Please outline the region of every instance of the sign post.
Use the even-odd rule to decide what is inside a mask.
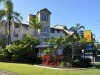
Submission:
[[[94,54],[93,50],[94,52],[93,43],[93,37],[91,31],[92,30],[85,30],[84,33],[84,37],[87,41],[87,43],[90,43],[86,45],[85,50],[85,57],[87,57],[93,60],[94,63]]]

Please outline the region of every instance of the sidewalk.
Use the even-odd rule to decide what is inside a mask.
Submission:
[[[0,70],[0,75],[21,75],[19,74],[18,74],[6,71],[2,70]]]
[[[88,68],[56,68],[44,66],[37,65],[33,65],[37,67],[38,67],[51,69],[60,70],[86,70]]]

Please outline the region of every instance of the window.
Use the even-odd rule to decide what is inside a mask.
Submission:
[[[46,15],[46,20],[48,23],[48,15]]]
[[[61,31],[57,30],[57,34],[58,33]]]
[[[41,21],[48,21],[48,14],[41,13]]]
[[[55,33],[54,32],[53,28],[52,30],[50,30],[51,33]]]
[[[41,21],[45,20],[43,18],[43,12],[41,15]]]
[[[14,37],[18,37],[18,34],[16,33],[14,33]]]
[[[19,25],[17,24],[16,23],[15,28],[19,28]]]
[[[28,26],[24,26],[24,29],[27,30],[28,30]]]
[[[46,14],[44,14],[44,15],[43,18],[44,16],[44,21],[47,21]]]
[[[48,37],[50,35],[47,33],[41,33],[41,37],[42,36]]]
[[[41,37],[41,45],[43,43],[44,39],[45,38]]]
[[[47,29],[46,31],[49,32],[49,27],[47,26],[46,30]]]
[[[44,32],[46,32],[46,26],[43,28]]]
[[[49,32],[49,27],[47,26],[43,26],[42,32]]]

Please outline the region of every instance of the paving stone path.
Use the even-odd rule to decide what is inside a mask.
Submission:
[[[0,70],[0,75],[21,75],[19,74],[10,72],[2,70]]]

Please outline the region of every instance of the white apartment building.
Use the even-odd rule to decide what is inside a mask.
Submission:
[[[70,31],[68,31],[67,27],[63,25],[58,24],[54,26],[55,27],[50,28],[50,38],[55,37],[59,37],[67,35],[72,35],[74,33]]]
[[[11,30],[10,29],[11,36],[11,40],[12,42],[16,40],[21,40],[28,34],[32,36],[34,36],[38,38],[39,38],[39,39],[41,43],[42,44],[45,40],[46,39],[50,37],[50,18],[51,12],[47,9],[45,8],[43,9],[39,11],[38,11],[36,15],[29,14],[27,20],[28,24],[22,24],[22,27],[20,27],[16,22],[15,28],[14,26],[13,28],[11,24]],[[29,28],[30,24],[29,26],[30,18],[32,17],[36,18],[37,15],[38,17],[38,22],[41,23],[42,23],[42,31],[37,30],[35,33],[35,30],[33,28]],[[0,31],[1,34],[3,35],[5,31],[5,29],[1,28]],[[37,33],[37,37],[36,35]]]
[[[69,32],[67,28],[65,27],[67,26],[61,25],[58,24],[51,28],[50,27],[50,18],[51,12],[47,9],[45,8],[43,9],[39,11],[38,11],[36,15],[29,14],[27,20],[27,24],[22,24],[22,27],[18,26],[20,25],[16,23],[15,28],[14,26],[13,28],[11,24],[11,30],[10,29],[11,33],[11,40],[12,42],[16,40],[23,40],[21,39],[25,38],[25,37],[28,33],[29,35],[37,37],[40,41],[42,46],[47,38],[58,37],[68,35],[72,35],[73,33],[74,32]],[[39,30],[35,31],[35,29],[28,27],[31,25],[29,23],[32,16],[34,18],[38,17],[38,22],[41,23],[42,23],[42,31]],[[56,53],[62,55],[63,51],[63,49],[61,48],[59,48]],[[1,32],[3,34],[5,31],[5,29],[1,28],[0,30],[0,34]],[[41,51],[39,48],[39,55],[41,55]]]
[[[34,36],[35,36],[35,34],[39,35],[37,36],[39,39],[42,45],[43,43],[46,39],[50,37],[50,17],[51,13],[48,9],[44,8],[46,9],[43,9],[37,12],[37,14],[35,15],[30,14],[28,17],[27,22],[29,23],[30,22],[30,18],[33,17],[39,16],[38,17],[38,22],[41,23],[42,23],[42,31],[37,30],[37,32],[38,33],[34,33],[34,29],[31,29],[30,33]],[[31,32],[32,32],[33,33],[31,33]]]
[[[38,11],[36,15],[29,14],[27,20],[27,24],[22,24],[22,27],[18,26],[20,25],[16,23],[15,27],[13,28],[11,24],[11,40],[12,42],[16,40],[21,40],[28,34],[32,36],[35,36],[35,38],[36,36],[40,41],[42,45],[47,38],[58,37],[68,35],[68,34],[71,35],[73,34],[73,32],[69,32],[67,28],[65,26],[61,25],[58,24],[51,28],[50,27],[50,18],[51,12],[47,9],[45,8],[43,9],[39,11]],[[30,19],[31,17],[36,18],[37,15],[38,17],[38,22],[41,23],[42,23],[42,31],[37,30],[36,33],[34,29],[29,27],[30,26],[29,21],[30,23]],[[5,31],[5,29],[1,28],[0,30],[0,34],[1,32],[3,34]],[[36,35],[37,33],[37,36]]]

